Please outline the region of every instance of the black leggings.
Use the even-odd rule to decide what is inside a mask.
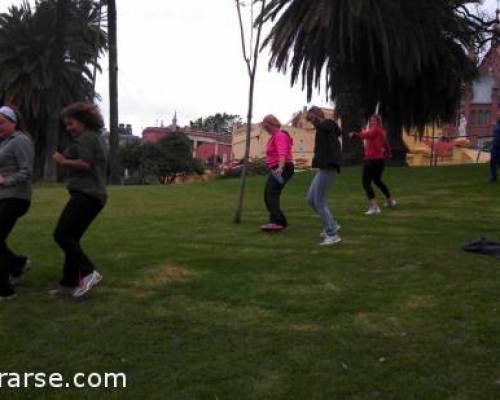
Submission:
[[[93,272],[95,268],[92,262],[82,249],[80,244],[80,240],[91,223],[97,216],[104,206],[103,202],[91,196],[78,192],[72,192],[69,200],[60,217],[54,233],[54,238],[65,254],[65,258],[63,270],[63,277],[59,284],[68,287],[76,287],[81,278]]]
[[[27,200],[11,198],[0,200],[0,296],[8,296],[15,293],[10,283],[9,275],[16,276],[20,275],[27,260],[26,256],[19,256],[14,254],[8,247],[6,242],[9,235],[19,218],[26,214],[30,206],[30,202]]]
[[[283,183],[278,182],[277,178],[271,173],[268,178],[265,188],[264,197],[266,207],[269,212],[269,222],[279,224],[285,227],[289,224],[288,223],[286,218],[280,207],[280,195],[287,182],[291,179],[294,173],[294,165],[291,163],[287,163],[284,168],[282,173]]]
[[[366,193],[368,199],[371,200],[375,198],[375,194],[372,187],[372,182],[382,191],[386,198],[391,198],[390,192],[388,188],[384,183],[382,179],[383,172],[385,168],[385,160],[381,159],[382,160],[365,160],[363,170],[363,175],[362,179],[363,183],[363,187]]]

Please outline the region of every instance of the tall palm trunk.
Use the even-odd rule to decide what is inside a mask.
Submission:
[[[350,72],[338,73],[343,77],[339,80],[341,83],[337,85],[336,109],[342,125],[342,143],[343,165],[355,165],[361,163],[363,156],[363,148],[362,143],[358,138],[349,139],[349,132],[359,132],[363,127],[365,120],[365,111],[363,108],[363,95],[361,86],[355,76]]]
[[[391,147],[392,151],[392,157],[389,161],[390,165],[401,166],[407,166],[406,159],[407,149],[403,141],[402,134],[403,125],[401,121],[397,116],[397,114],[388,116],[386,121],[387,135],[388,141]]]
[[[52,71],[52,92],[50,98],[50,113],[47,124],[44,171],[44,179],[50,181],[55,181],[57,178],[57,168],[52,159],[52,154],[58,150],[60,128],[61,96],[61,75],[64,62],[65,48],[66,26],[67,16],[69,9],[69,0],[58,0],[56,11],[55,40],[51,63]]]
[[[118,66],[117,43],[117,21],[116,4],[115,0],[108,0],[108,29],[109,51],[109,89],[110,119],[109,123],[110,127],[110,171],[109,182],[113,184],[120,184],[120,174],[117,155],[118,155],[119,140],[118,127],[119,120],[118,111]]]

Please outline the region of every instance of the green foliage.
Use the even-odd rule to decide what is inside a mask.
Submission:
[[[151,183],[151,178],[154,177],[154,181],[162,183],[171,183],[177,175],[194,173],[202,175],[204,171],[204,164],[201,160],[193,158],[191,143],[186,135],[182,133],[172,133],[163,138],[157,143],[145,143],[141,144],[136,142],[124,145],[119,150],[118,156],[121,164],[124,168],[128,168],[133,177],[127,183]]]
[[[57,33],[57,0],[39,0],[33,8],[26,2],[19,6],[11,6],[7,12],[0,14],[0,101],[18,106],[25,119],[28,129],[37,143],[39,154],[46,138],[48,117],[54,112],[51,108],[56,69],[52,66],[57,49],[55,45]],[[62,107],[74,101],[92,101],[92,75],[94,65],[99,69],[97,58],[106,49],[107,41],[105,32],[99,28],[99,2],[90,0],[68,1],[69,8],[66,12],[66,35],[62,37],[64,58],[60,77],[61,89],[59,93]]]
[[[272,54],[270,64],[283,72],[290,68],[292,86],[301,80],[309,99],[315,87],[320,89],[322,80],[325,76],[328,96],[335,101],[338,113],[347,129],[360,129],[363,119],[375,110],[375,105],[380,101],[382,114],[395,128],[395,134],[400,135],[402,126],[422,128],[427,123],[450,120],[459,105],[464,89],[477,75],[477,68],[465,50],[482,44],[487,36],[488,26],[484,20],[468,11],[466,5],[480,4],[479,0],[466,1],[430,0],[407,1],[395,0],[370,1],[360,0],[309,1],[295,0],[271,0],[261,18],[268,20],[276,20],[269,35],[264,44],[269,46]],[[344,135],[344,149],[353,149],[349,139]],[[359,147],[355,149],[360,156]]]
[[[241,122],[241,117],[238,115],[229,114],[225,113],[217,113],[213,115],[203,118],[201,117],[194,121],[190,121],[190,127],[194,129],[200,129],[198,130],[217,132],[230,133],[231,128],[233,124]]]
[[[255,158],[248,161],[247,170],[247,176],[251,176],[266,175],[269,173],[269,169],[265,163],[265,159],[259,158]],[[242,163],[228,170],[221,178],[231,178],[238,177],[241,175],[242,167]]]

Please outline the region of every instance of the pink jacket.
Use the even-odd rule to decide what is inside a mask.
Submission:
[[[268,167],[274,167],[278,165],[280,157],[284,157],[286,163],[293,163],[293,158],[292,151],[293,141],[291,137],[285,132],[279,130],[274,133],[270,138],[267,143],[266,148],[266,163]]]
[[[359,133],[354,134],[364,140],[364,160],[376,160],[390,158],[391,156],[391,149],[387,141],[386,137],[386,133],[384,129],[376,125],[371,125],[368,129],[363,131]]]

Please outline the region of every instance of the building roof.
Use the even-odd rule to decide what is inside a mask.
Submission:
[[[179,127],[175,129],[168,127],[148,127],[143,130],[142,134],[142,138],[149,133],[164,134],[168,134],[176,132],[180,132],[192,137],[195,137],[211,139],[223,143],[231,144],[232,142],[231,136],[227,134],[218,132],[214,132],[198,130],[187,127],[181,128]]]

